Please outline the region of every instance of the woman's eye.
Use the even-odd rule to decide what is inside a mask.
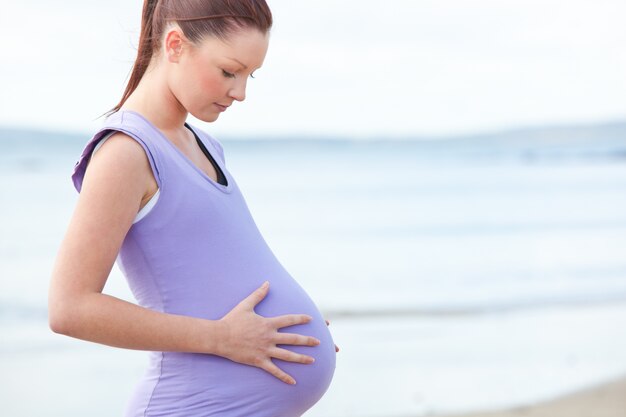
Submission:
[[[235,74],[230,73],[224,70],[222,70],[222,71],[224,75],[225,76],[229,78],[234,78],[236,77]],[[250,74],[250,77],[254,79],[255,78],[253,74]]]

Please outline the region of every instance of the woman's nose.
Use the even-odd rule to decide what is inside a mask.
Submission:
[[[229,92],[229,94],[234,100],[241,101],[245,100],[246,81],[244,80],[245,81],[236,84]]]

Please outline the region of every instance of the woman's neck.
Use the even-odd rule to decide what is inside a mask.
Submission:
[[[170,90],[164,74],[157,68],[149,70],[144,75],[137,87],[124,103],[120,110],[132,110],[141,114],[145,117],[163,132],[183,132],[185,128],[184,124],[187,118],[188,113],[177,100]]]

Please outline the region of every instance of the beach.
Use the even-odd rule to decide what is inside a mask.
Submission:
[[[626,417],[626,376],[585,390],[568,394],[558,398],[541,402],[531,405],[513,407],[505,410],[449,415],[445,417],[517,417],[521,416],[529,417]]]
[[[332,386],[304,417],[388,417],[465,415],[490,410],[514,410],[509,414],[473,414],[497,416],[616,416],[598,410],[624,410],[617,400],[625,385],[595,393],[586,389],[626,376],[626,308],[626,166],[621,155],[624,135],[600,131],[587,142],[555,148],[555,134],[530,146],[527,134],[517,141],[506,137],[436,142],[353,143],[349,141],[224,141],[227,166],[240,187],[257,224],[275,255],[319,307],[340,350]],[[0,143],[0,196],[7,196],[0,208],[0,326],[4,330],[0,351],[0,416],[23,417],[43,415],[106,417],[119,415],[148,364],[148,353],[100,345],[52,333],[47,323],[47,289],[54,258],[78,197],[69,176],[87,136],[9,132]],[[103,292],[135,302],[121,270],[114,264]],[[580,393],[564,400],[551,401],[573,392]]]

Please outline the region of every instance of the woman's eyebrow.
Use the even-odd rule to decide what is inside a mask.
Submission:
[[[233,60],[237,62],[241,65],[246,69],[248,68],[247,66],[238,60],[234,58],[226,57],[229,59]]]

